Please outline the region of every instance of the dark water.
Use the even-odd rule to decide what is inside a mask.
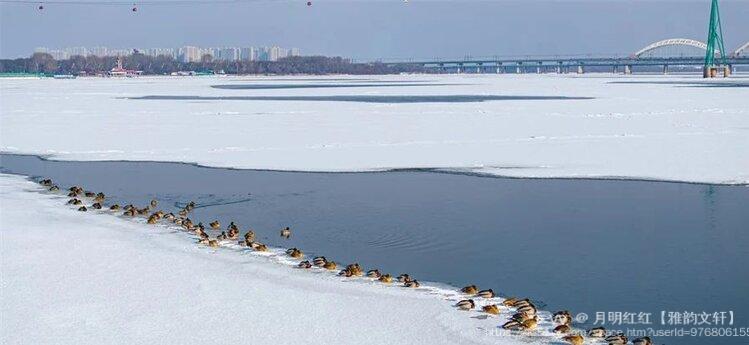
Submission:
[[[264,90],[287,89],[306,89],[329,88],[355,88],[378,87],[392,87],[429,86],[446,86],[467,85],[465,84],[428,83],[398,82],[388,82],[368,83],[354,82],[338,83],[333,83],[301,84],[297,83],[293,84],[266,84],[262,83],[244,84],[227,84],[211,85],[212,88],[220,89],[239,90]]]
[[[111,202],[143,204],[156,197],[166,209],[193,199],[199,204],[192,218],[205,222],[215,219],[237,222],[243,231],[250,225],[260,236],[262,242],[281,247],[296,246],[313,255],[323,255],[343,263],[358,261],[366,268],[376,268],[393,273],[409,272],[420,280],[450,283],[459,286],[471,283],[500,291],[505,295],[530,297],[545,304],[547,310],[567,309],[591,315],[591,320],[579,327],[590,328],[596,312],[650,312],[653,325],[628,328],[659,328],[661,311],[715,312],[734,311],[734,327],[749,327],[749,187],[636,181],[491,178],[430,172],[406,171],[379,173],[309,173],[216,169],[176,163],[124,162],[65,162],[45,161],[33,156],[1,155],[1,165],[4,172],[51,178],[63,186],[82,185],[93,191],[102,191],[113,198]],[[686,337],[657,337],[658,344],[747,344],[749,337],[700,338]],[[289,241],[278,237],[279,228],[291,225],[294,234]],[[607,327],[626,330],[626,325]]]
[[[456,103],[515,100],[584,100],[593,99],[589,97],[544,96],[473,95],[342,95],[320,96],[190,96],[168,95],[146,95],[148,96],[130,97],[127,99],[138,100],[197,100],[212,101],[219,100],[242,101],[331,101],[350,102],[373,103]]]

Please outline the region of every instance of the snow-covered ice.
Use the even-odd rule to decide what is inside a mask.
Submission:
[[[145,225],[143,221],[126,220],[103,211],[79,212],[66,204],[62,194],[49,194],[36,184],[19,176],[0,174],[0,269],[2,276],[0,287],[0,343],[7,344],[391,344],[524,344],[545,343],[560,338],[540,329],[534,336],[504,335],[495,332],[508,315],[488,316],[477,311],[464,312],[452,307],[459,297],[454,290],[438,286],[416,289],[384,285],[364,278],[350,279],[337,277],[334,273],[294,269],[279,256],[224,248],[212,249],[198,245],[183,232],[164,226]]]
[[[1,80],[0,151],[39,154],[62,160],[128,160],[183,161],[218,167],[319,171],[355,171],[403,168],[437,168],[467,172],[523,177],[616,177],[720,183],[749,183],[749,92],[747,87],[707,87],[689,84],[704,82],[697,76],[620,76],[592,75],[498,75],[390,76],[369,77],[373,83],[392,81],[432,82],[449,86],[400,86],[246,90],[211,88],[217,84],[302,84],[343,83],[340,77],[291,77],[195,77],[191,78],[147,77],[128,79],[81,78],[74,80]],[[203,100],[146,100],[126,99],[151,95],[218,97],[222,96],[453,95],[563,96],[594,97],[581,100],[511,100],[459,103],[370,103],[333,101]],[[745,77],[735,77],[718,83],[748,83]],[[351,84],[368,82],[350,79]]]

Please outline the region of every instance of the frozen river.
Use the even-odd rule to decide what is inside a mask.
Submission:
[[[705,81],[695,76],[538,75],[411,75],[362,77],[160,77],[58,80],[46,79],[0,79],[0,147],[2,172],[52,178],[63,186],[79,184],[111,196],[113,201],[142,203],[155,197],[171,208],[193,199],[199,204],[194,216],[204,223],[214,219],[254,227],[264,242],[277,247],[298,246],[310,255],[324,255],[342,262],[357,262],[393,273],[408,272],[425,281],[460,286],[471,283],[515,296],[529,296],[546,310],[566,309],[592,317],[580,327],[590,328],[596,312],[648,312],[658,324],[662,312],[735,312],[735,327],[746,327],[749,310],[744,291],[749,290],[747,219],[749,199],[749,77]],[[657,344],[699,344],[704,338],[658,337]],[[295,230],[291,241],[277,238],[277,229],[289,225]],[[723,338],[720,343],[741,344],[744,338]],[[18,154],[43,155],[51,160]]]
[[[405,168],[429,168],[517,177],[613,177],[735,184],[749,182],[749,79],[741,76],[706,82],[696,76],[526,75],[424,75],[416,76],[338,77],[202,77],[182,78],[158,77],[123,79],[80,78],[73,80],[0,80],[0,151],[49,155],[61,160],[126,160],[192,162],[207,166],[304,171],[363,171]]]

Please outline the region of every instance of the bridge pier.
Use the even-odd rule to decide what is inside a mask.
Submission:
[[[516,74],[522,74],[522,71],[521,66],[518,65],[516,68]]]
[[[578,74],[584,74],[584,69],[582,65],[579,65],[577,71]]]
[[[630,65],[625,65],[624,68],[624,74],[627,75],[631,75],[632,73],[632,66]]]
[[[663,65],[663,74],[666,75],[668,74],[668,65]]]
[[[612,72],[614,74],[618,74],[618,67],[617,65],[613,65]]]
[[[718,76],[720,73],[724,77],[729,77],[731,72],[731,70],[729,66],[709,66],[703,68],[703,77],[706,78],[714,78]]]

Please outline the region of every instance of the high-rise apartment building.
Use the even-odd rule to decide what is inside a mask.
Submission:
[[[240,60],[247,61],[256,61],[258,58],[257,53],[257,49],[253,47],[245,47],[240,49]]]
[[[201,55],[202,50],[200,48],[193,46],[185,46],[180,48],[179,57],[182,62],[198,62],[201,60],[202,54]]]

